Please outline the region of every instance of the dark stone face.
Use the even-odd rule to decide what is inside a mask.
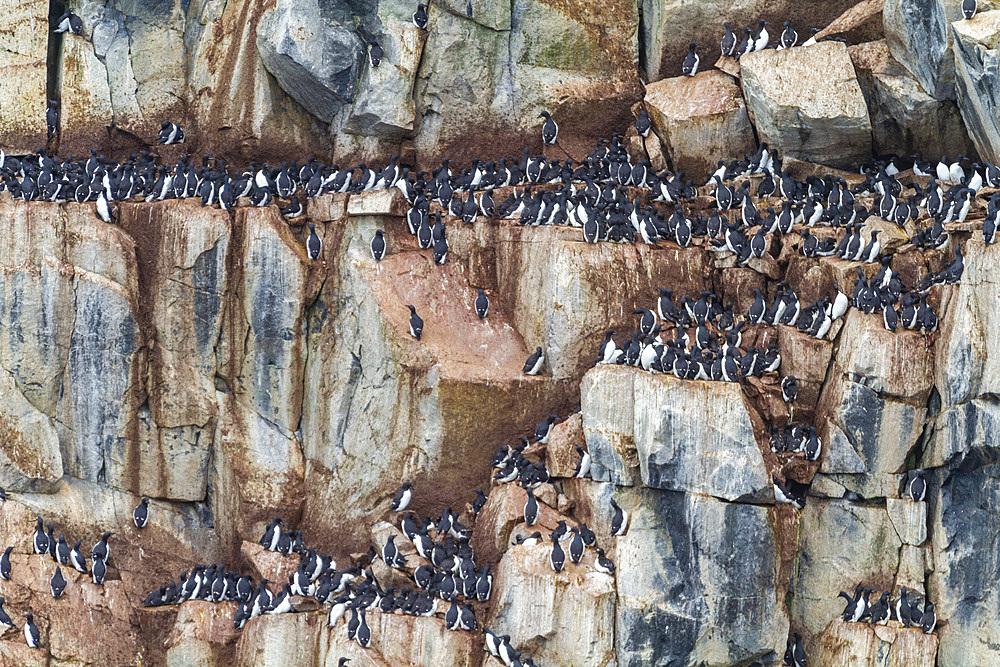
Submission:
[[[940,504],[941,528],[944,532],[943,538],[934,539],[938,543],[946,543],[947,547],[935,553],[940,574],[938,608],[939,618],[947,618],[954,631],[975,633],[975,628],[995,626],[1000,620],[1000,596],[990,582],[995,582],[1000,576],[1000,552],[997,541],[1000,530],[1000,464],[993,463],[969,470],[957,469],[944,476],[937,499]]]
[[[645,490],[627,493],[622,505],[635,507],[634,522],[626,538],[635,542],[619,544],[619,593],[616,642],[620,665],[686,665],[701,659],[699,641],[716,632],[728,638],[728,661],[735,664],[768,655],[769,625],[776,607],[774,562],[776,550],[767,510],[750,505],[731,503],[677,492]]]

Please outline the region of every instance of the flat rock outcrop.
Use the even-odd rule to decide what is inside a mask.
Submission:
[[[705,180],[716,168],[719,161],[753,151],[755,147],[750,121],[740,87],[733,78],[718,70],[706,70],[693,77],[672,77],[647,85],[644,105],[650,115],[654,128],[675,168],[696,179]]]
[[[778,149],[783,156],[804,159],[836,167],[848,166],[865,160],[871,153],[871,124],[863,95],[845,45],[838,42],[823,42],[807,48],[755,52],[741,59],[741,78],[748,109],[761,140]]]
[[[716,496],[727,500],[762,501],[771,498],[771,483],[755,438],[751,419],[738,384],[718,382],[684,381],[667,375],[657,376],[634,369],[600,365],[585,376],[582,390],[583,426],[588,448],[594,461],[593,478],[621,485],[635,485]]]

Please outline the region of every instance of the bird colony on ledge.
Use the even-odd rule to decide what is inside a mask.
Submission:
[[[757,288],[751,308],[742,313],[710,291],[678,295],[670,284],[649,295],[649,308],[635,309],[635,331],[622,337],[610,328],[595,354],[595,365],[625,365],[686,380],[738,383],[770,374],[779,381],[783,401],[795,407],[798,379],[782,372],[782,352],[773,342],[764,349],[743,345],[743,334],[752,327],[790,327],[821,340],[853,309],[879,318],[886,330],[936,331],[935,288],[962,280],[963,248],[953,246],[946,225],[963,222],[973,206],[986,206],[982,233],[987,246],[995,242],[1000,208],[1000,168],[961,159],[928,164],[921,158],[880,160],[864,168],[856,185],[834,175],[796,180],[768,144],[732,162],[722,162],[706,183],[694,183],[682,173],[657,172],[647,160],[633,162],[620,136],[614,134],[581,159],[555,159],[524,149],[523,155],[459,166],[446,159],[432,172],[414,172],[394,157],[384,166],[326,164],[316,159],[236,169],[208,155],[199,162],[183,155],[174,165],[157,164],[157,155],[144,151],[119,163],[92,151],[87,159],[63,160],[43,150],[18,158],[0,152],[0,190],[21,201],[94,202],[97,217],[114,225],[119,203],[189,198],[229,211],[238,206],[278,206],[286,220],[304,215],[304,201],[323,195],[398,189],[408,204],[406,228],[436,266],[448,262],[448,224],[472,225],[485,220],[511,220],[522,226],[558,225],[578,228],[584,243],[635,243],[657,247],[702,245],[741,266],[776,256],[786,244],[808,258],[835,257],[880,267],[871,279],[859,268],[853,286],[841,285],[815,302],[805,304],[784,281],[771,302]],[[261,615],[321,609],[334,629],[343,621],[348,638],[367,648],[373,639],[368,614],[441,615],[448,630],[482,633],[485,650],[508,667],[534,664],[531,657],[478,623],[473,603],[489,602],[494,582],[489,564],[478,562],[469,541],[472,532],[449,507],[435,520],[406,511],[416,490],[407,482],[391,502],[401,541],[390,533],[381,548],[340,569],[333,558],[307,545],[302,531],[286,531],[275,517],[258,541],[264,549],[299,561],[287,582],[256,581],[221,564],[201,565],[147,595],[146,606],[181,604],[188,600],[235,602],[233,624],[239,630]],[[536,526],[541,502],[534,490],[552,479],[544,462],[529,452],[533,443],[545,444],[558,417],[552,414],[518,444],[501,446],[492,459],[496,484],[520,484],[526,497],[521,519],[527,529]],[[853,596],[844,592],[843,622],[885,625],[891,621],[932,634],[937,623],[933,604],[885,591],[872,603],[873,590],[859,583]],[[550,544],[547,566],[554,572],[583,567],[614,576],[615,568],[586,524],[569,527],[561,520],[554,531],[515,536],[518,544]],[[893,268],[874,221],[901,228],[911,221],[919,226],[907,242],[917,249],[952,249],[952,261],[908,285]],[[72,548],[38,517],[33,550],[102,584],[110,556],[108,531],[92,549],[89,569],[79,539]],[[823,447],[814,425],[791,421],[770,426],[770,450],[780,457],[818,461]],[[766,20],[739,36],[727,24],[721,54],[734,58],[772,46]],[[801,509],[806,502],[807,484],[773,477],[775,499]],[[629,513],[612,499],[607,508],[613,538],[628,531]],[[545,147],[560,147],[557,119],[543,111],[540,132]],[[921,471],[911,471],[900,497],[923,501],[925,484]],[[397,241],[379,228],[368,242],[377,263]],[[180,125],[164,120],[156,141],[163,146],[185,142]],[[377,564],[395,570],[408,583],[383,589],[372,572]],[[800,635],[790,635],[784,662],[804,667],[806,658]],[[529,376],[544,372],[546,351],[537,346],[521,369]],[[311,223],[304,247],[310,260],[320,259],[323,241]],[[469,297],[480,320],[489,317],[490,299],[482,289]],[[22,632],[29,647],[40,646],[40,632],[27,612]],[[576,478],[589,478],[591,461],[586,449],[577,446]],[[425,324],[414,306],[409,304],[409,334],[419,342]],[[683,63],[683,75],[695,76],[700,62],[694,41]],[[69,11],[57,21],[57,30],[79,33],[81,20]],[[786,22],[775,48],[798,46],[799,35]],[[68,584],[58,566],[50,581],[52,598],[61,597]],[[652,122],[641,108],[634,124],[638,136],[648,137]],[[145,498],[132,515],[138,530],[150,520]],[[478,489],[468,517],[473,523],[487,500]],[[378,67],[384,50],[374,41],[367,48],[372,67]],[[13,578],[9,546],[0,562],[0,577]],[[412,15],[416,27],[427,28],[426,4]],[[15,628],[0,598],[0,628]],[[58,103],[48,109],[50,132],[57,131]],[[963,11],[968,19],[976,12],[975,0],[964,0]],[[815,30],[801,45],[815,43]],[[983,187],[995,191],[981,199]]]

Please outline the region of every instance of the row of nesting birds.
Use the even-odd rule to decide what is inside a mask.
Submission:
[[[109,539],[115,533],[105,532],[91,550],[92,567],[88,572],[86,557],[80,549],[83,540],[77,540],[71,548],[62,533],[57,540],[54,536],[54,525],[43,525],[43,520],[39,515],[31,542],[34,555],[49,556],[57,565],[48,585],[53,599],[61,599],[69,583],[62,572],[62,567],[68,567],[85,574],[89,573],[94,585],[103,586],[110,555]],[[24,616],[26,620],[22,630],[27,646],[38,649],[42,644],[42,638],[32,613],[26,612]],[[137,529],[143,529],[149,521],[148,499],[143,498],[131,515]],[[0,579],[7,581],[13,580],[14,573],[10,557],[14,547],[8,546],[0,559]],[[0,636],[13,629],[17,626],[3,608],[6,600],[0,596]],[[6,495],[0,488],[0,500],[6,500]]]

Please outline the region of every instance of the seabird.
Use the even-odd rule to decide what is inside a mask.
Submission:
[[[391,505],[391,510],[397,512],[406,510],[412,498],[412,494],[413,486],[411,482],[404,482],[402,486],[393,498]]]
[[[725,31],[720,43],[722,57],[733,57],[735,54],[737,42],[736,37],[731,28],[730,23],[726,22],[724,23]]]
[[[57,565],[55,572],[50,580],[50,590],[53,598],[57,599],[61,597],[66,587],[67,583],[62,574],[60,566]]]
[[[384,56],[384,50],[380,45],[373,41],[369,43],[369,55],[371,64],[373,68],[377,68]]]
[[[692,77],[697,74],[700,59],[696,52],[697,42],[691,42],[689,45],[689,50],[682,64],[682,74],[685,76]]]
[[[523,366],[523,373],[530,375],[537,375],[541,368],[545,360],[545,358],[541,347],[537,347],[535,352],[530,355]]]
[[[417,9],[412,16],[412,21],[415,27],[426,31],[428,23],[427,4],[421,3],[417,5]]]
[[[527,497],[523,512],[524,519],[527,526],[533,526],[537,520],[538,512],[538,504],[530,488],[526,489]]]
[[[42,517],[38,516],[37,519],[36,528],[33,539],[33,549],[35,554],[46,554],[48,551],[48,540],[43,525]]]
[[[639,115],[635,123],[635,127],[638,135],[644,138],[648,137],[651,127],[651,121],[645,109],[640,109]]]
[[[40,634],[38,629],[33,620],[33,615],[30,613],[25,614],[26,621],[23,630],[27,645],[31,648],[38,648],[40,645]]]
[[[87,573],[88,571],[86,567],[85,559],[80,550],[80,546],[83,540],[78,540],[70,551],[69,558],[69,565],[81,573]]]
[[[315,227],[313,223],[308,223],[308,227],[310,231],[306,241],[306,247],[309,258],[314,261],[319,258],[322,248],[322,241],[315,231]]]
[[[72,12],[68,8],[56,21],[56,26],[52,32],[61,33],[70,32],[75,35],[80,35],[82,32],[82,21],[80,17]]]
[[[618,506],[613,497],[610,501],[614,514],[611,523],[611,536],[623,536],[627,532],[629,519],[628,513]]]
[[[0,578],[9,581],[11,578],[11,569],[10,554],[13,550],[13,546],[8,546],[0,559]]]
[[[382,229],[377,229],[374,236],[370,242],[370,251],[373,258],[376,262],[380,262],[385,255],[386,247],[386,243],[384,237],[384,233]]]
[[[971,20],[975,15],[977,11],[977,0],[963,0],[962,5],[962,13],[965,20]]]
[[[490,304],[489,299],[485,294],[483,288],[478,288],[478,295],[474,302],[475,311],[479,319],[483,319],[487,316]]]
[[[544,145],[551,145],[556,143],[558,135],[558,126],[548,111],[543,111],[539,114],[539,118],[544,118],[545,120],[542,127],[542,137]]]
[[[924,500],[926,489],[925,472],[922,470],[910,471],[910,478],[907,487],[907,495],[912,501],[917,502]]]
[[[184,142],[184,132],[178,124],[167,121],[163,121],[157,139],[159,145],[167,145],[178,144]]]
[[[292,219],[300,216],[304,213],[304,209],[297,196],[292,196],[288,205],[280,210],[281,215],[286,219]]]
[[[92,580],[95,585],[102,585],[107,572],[106,561],[103,559],[95,559],[92,568]]]
[[[46,115],[46,120],[49,139],[58,133],[58,120],[59,116],[58,112],[59,106],[59,102],[55,100],[49,100]]]
[[[933,632],[936,626],[937,621],[934,609],[935,605],[931,603],[928,603],[920,619],[920,625],[921,629],[925,634],[929,634]]]
[[[798,390],[797,379],[793,376],[785,376],[781,381],[781,391],[783,400],[787,403],[792,403],[796,401]]]
[[[1,635],[17,626],[15,626],[12,620],[3,608],[6,599],[0,596],[0,635]]]
[[[417,314],[414,305],[406,305],[410,312],[409,325],[409,334],[420,341],[423,328],[423,321]]]
[[[564,567],[565,561],[565,554],[559,543],[558,535],[553,534],[551,537],[552,543],[552,548],[549,555],[549,561],[552,568],[556,573],[560,573]]]
[[[132,514],[134,522],[137,528],[142,529],[148,524],[148,498],[143,497],[138,506],[134,509]]]

